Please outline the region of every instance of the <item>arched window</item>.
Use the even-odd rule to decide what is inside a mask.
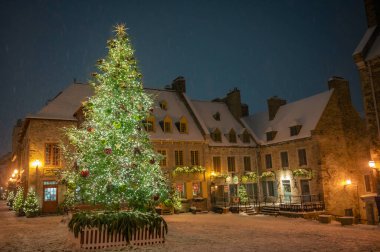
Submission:
[[[230,129],[228,136],[230,144],[231,143],[236,143],[237,141],[236,137],[236,133],[234,129],[232,127],[231,130]]]
[[[180,119],[179,124],[179,132],[183,134],[188,133],[188,125],[187,120],[183,115]]]
[[[242,142],[245,143],[250,143],[250,137],[251,139],[250,135],[247,130],[244,130],[244,131],[241,136],[242,138]]]
[[[219,129],[217,127],[211,134],[211,139],[212,137],[213,141],[218,142],[222,142],[221,135],[221,133]]]

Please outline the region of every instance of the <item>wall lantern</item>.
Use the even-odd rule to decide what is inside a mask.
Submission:
[[[38,160],[36,160],[32,162],[32,167],[37,168],[37,170],[40,165],[41,167],[41,162]]]

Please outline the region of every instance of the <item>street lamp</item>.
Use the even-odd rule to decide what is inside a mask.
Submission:
[[[41,162],[37,159],[38,160],[34,160],[32,163],[32,167],[35,167],[36,169],[36,191],[38,194],[38,184],[39,180],[38,182],[39,177],[38,176],[38,169],[40,165],[41,167]]]

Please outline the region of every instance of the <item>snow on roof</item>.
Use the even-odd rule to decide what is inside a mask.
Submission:
[[[34,114],[27,116],[27,118],[49,119],[66,120],[76,120],[74,114],[78,109],[81,105],[81,103],[93,94],[92,88],[87,84],[74,84],[69,85],[66,89],[61,92],[38,112]]]
[[[186,106],[184,102],[176,92],[171,90],[165,90],[151,89],[145,88],[146,91],[153,96],[154,102],[153,114],[155,118],[155,124],[154,126],[155,132],[149,132],[152,140],[161,140],[184,141],[204,141],[204,138],[202,134],[194,120]],[[172,120],[172,131],[169,133],[165,133],[161,127],[159,122],[163,120],[168,115]],[[187,121],[188,127],[188,133],[180,133],[178,129],[175,125],[175,123],[178,123],[181,117],[185,117]],[[167,105],[167,110],[161,109],[160,104],[161,101],[166,101]]]
[[[221,131],[222,135],[222,143],[210,142],[210,145],[217,146],[240,146],[242,145],[247,146],[251,146],[255,143],[252,141],[249,143],[243,143],[238,136],[237,139],[237,143],[230,143],[227,136],[232,128],[238,134],[243,133],[245,129],[234,117],[229,110],[226,104],[222,102],[200,101],[192,100],[193,107],[194,107],[199,119],[206,128],[206,134],[210,134],[217,128]],[[213,116],[217,113],[221,114],[220,115],[220,120],[216,120]]]
[[[368,28],[365,33],[363,37],[359,43],[353,54],[354,55],[363,52],[364,49],[368,43],[368,42],[372,36],[376,28],[376,26],[375,26]]]
[[[331,96],[333,89],[330,90],[307,98],[306,98],[281,106],[278,111],[274,119],[270,121],[269,116],[267,111],[258,113],[247,117],[242,118],[242,121],[251,128],[258,142],[262,144],[272,144],[292,140],[306,138],[311,136],[311,131],[314,130]],[[290,127],[294,126],[295,121],[302,127],[298,135],[290,136]],[[273,141],[266,141],[266,132],[270,129],[277,132],[277,133]]]

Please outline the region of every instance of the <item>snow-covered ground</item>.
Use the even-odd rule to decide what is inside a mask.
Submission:
[[[179,215],[165,216],[169,226],[166,244],[153,247],[137,248],[132,248],[133,251],[179,251],[184,252],[197,251],[300,251],[380,251],[380,226],[356,225],[343,227],[335,221],[331,224],[321,224],[315,221],[282,217],[260,216],[247,216],[235,214],[222,215],[210,213],[201,215],[183,214]],[[66,244],[68,233],[67,224],[62,222],[62,216],[56,216],[33,218],[15,217],[13,212],[7,210],[1,201],[0,206],[0,251],[71,251]],[[119,249],[105,251],[121,251]]]

